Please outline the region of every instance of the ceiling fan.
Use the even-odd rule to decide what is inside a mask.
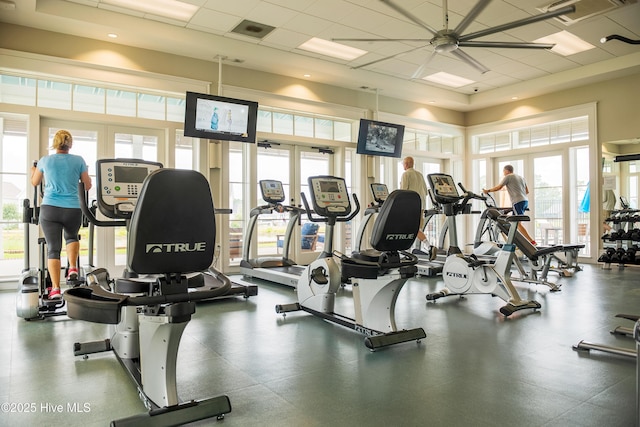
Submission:
[[[450,53],[476,69],[483,74],[490,70],[461,49],[461,47],[509,48],[542,49],[552,49],[554,44],[516,42],[504,42],[478,41],[474,39],[552,18],[561,15],[575,12],[575,6],[571,5],[519,20],[467,34],[462,34],[477,16],[487,7],[491,0],[480,0],[453,30],[448,28],[448,11],[447,0],[443,0],[443,30],[437,30],[391,0],[379,0],[388,6],[429,32],[433,38],[403,39],[387,39],[377,38],[373,39],[353,38],[334,38],[333,41],[357,41],[366,42],[393,41],[426,42],[434,48],[433,52],[416,71],[413,75],[412,79],[420,78],[427,65],[437,53]],[[393,58],[421,49],[428,45],[422,45],[415,48],[393,55],[353,67],[355,69],[363,68]]]

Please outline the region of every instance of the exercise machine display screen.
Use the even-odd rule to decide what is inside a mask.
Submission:
[[[351,208],[345,180],[342,178],[330,176],[318,176],[316,177],[309,177],[308,181],[311,193],[314,211],[319,215],[324,216],[346,216],[351,212]]]
[[[388,188],[386,184],[378,183],[371,183],[371,189],[375,203],[381,204],[388,198],[389,194]]]
[[[281,181],[274,180],[261,180],[259,182],[263,200],[268,203],[282,203],[285,199],[284,189]]]
[[[437,173],[438,174],[428,174],[427,179],[432,190],[434,196],[437,201],[446,203],[450,201],[459,199],[460,197],[453,179],[450,175]]]
[[[134,210],[144,179],[152,172],[162,167],[161,163],[135,159],[102,159],[97,161],[97,194],[99,210],[106,216],[112,218],[128,218]]]
[[[117,165],[113,167],[114,174],[113,175],[116,182],[138,183],[142,183],[148,174],[148,169],[146,168],[127,166],[117,166]]]

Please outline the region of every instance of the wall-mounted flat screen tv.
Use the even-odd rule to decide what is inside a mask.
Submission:
[[[258,104],[257,102],[191,92],[186,92],[186,100],[184,130],[184,136],[195,137],[216,140],[225,140],[255,143],[256,135]]]
[[[405,126],[366,119],[361,119],[360,124],[357,143],[357,153],[376,156],[401,157],[402,148]]]

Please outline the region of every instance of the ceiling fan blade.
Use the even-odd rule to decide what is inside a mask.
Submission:
[[[368,42],[416,42],[429,43],[430,39],[423,38],[409,39],[397,39],[377,38],[373,38],[369,39],[365,38],[332,38],[331,41],[345,41]]]
[[[492,0],[480,0],[473,8],[463,19],[453,31],[457,34],[461,34],[475,19],[486,7]]]
[[[423,21],[418,18],[414,15],[390,0],[379,0],[386,4],[397,12],[404,16],[413,22],[426,29],[434,35],[438,32]]]
[[[352,67],[352,69],[358,69],[362,68],[381,62],[401,56],[412,52],[425,47],[426,46],[420,46],[403,52],[372,61],[367,63]]]
[[[556,10],[536,15],[526,18],[483,30],[468,34],[459,37],[459,41],[468,41],[472,39],[477,38],[512,29],[522,26],[552,18],[558,16],[570,13],[575,12],[575,5],[571,5]]]
[[[473,47],[496,48],[514,48],[537,49],[549,49],[553,48],[556,44],[533,43],[519,42],[507,42],[473,41],[461,41],[457,46],[464,47]]]
[[[489,69],[466,53],[459,49],[451,51],[452,54],[478,70],[482,74],[486,73],[486,72],[490,71]]]
[[[426,58],[426,59],[421,65],[414,73],[411,78],[412,79],[418,79],[422,78],[423,73],[427,66],[437,53],[434,49],[431,55]]]

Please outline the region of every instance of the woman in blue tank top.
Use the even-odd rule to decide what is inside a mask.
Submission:
[[[42,157],[32,169],[32,185],[39,186],[44,176],[44,196],[41,204],[39,222],[42,228],[47,245],[47,266],[51,280],[52,287],[48,295],[49,299],[61,299],[60,280],[61,265],[60,256],[62,245],[62,234],[64,234],[69,265],[67,280],[76,280],[78,276],[78,269],[77,262],[79,251],[78,233],[81,225],[82,215],[78,193],[78,182],[82,182],[87,190],[91,189],[92,184],[86,163],[81,156],[68,153],[73,144],[72,134],[65,130],[60,130],[54,135],[52,147],[57,151],[53,154]]]

